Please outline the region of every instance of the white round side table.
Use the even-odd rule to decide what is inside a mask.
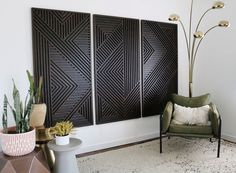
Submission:
[[[75,152],[80,146],[80,144],[83,142],[79,139],[75,138],[70,138],[70,143],[67,145],[56,145],[55,140],[56,139],[54,139],[47,144],[48,148],[52,150],[53,150],[55,157],[55,163],[53,167],[53,172],[56,173],[79,173],[79,171],[76,159]]]

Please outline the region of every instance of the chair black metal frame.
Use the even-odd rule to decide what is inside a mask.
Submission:
[[[218,143],[217,154],[217,158],[221,157],[220,156],[220,152],[221,140],[221,131],[222,123],[221,116],[219,116],[219,123],[218,136],[214,136],[214,138],[218,139]],[[162,135],[167,133],[162,133],[162,124],[163,114],[160,114],[160,139],[159,137],[160,141],[160,153],[162,153],[162,137],[163,137]],[[178,136],[178,134],[174,135],[167,135],[168,137],[171,136]],[[191,136],[194,137],[194,136],[195,135]],[[210,140],[211,142],[211,137]]]

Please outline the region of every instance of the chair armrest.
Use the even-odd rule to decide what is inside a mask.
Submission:
[[[172,116],[173,109],[173,105],[172,102],[169,101],[166,105],[166,106],[163,113],[162,122],[162,133],[166,133],[169,127]]]
[[[211,107],[210,118],[213,131],[213,133],[215,136],[219,136],[220,135],[219,132],[221,118],[218,110],[216,106],[216,105],[211,103],[210,106]]]

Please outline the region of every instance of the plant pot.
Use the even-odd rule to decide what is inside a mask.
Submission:
[[[57,134],[55,139],[56,141],[56,145],[65,145],[69,144],[70,139],[69,141],[69,135],[63,136],[57,136]]]
[[[3,153],[10,156],[20,156],[28,154],[34,150],[35,146],[35,129],[31,127],[31,131],[23,133],[12,133],[15,131],[15,127],[10,127],[9,129],[8,127],[8,132],[11,132],[7,134],[2,133],[2,131],[1,131],[2,149]]]
[[[32,107],[32,111],[30,117],[30,126],[35,127],[43,126],[45,121],[47,107],[45,103],[41,103],[43,104],[33,104]]]

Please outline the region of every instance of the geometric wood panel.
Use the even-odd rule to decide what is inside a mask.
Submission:
[[[141,117],[140,116],[140,76],[139,35],[139,20],[98,15],[94,15],[94,49],[96,81],[96,124],[118,121]]]
[[[71,120],[75,126],[84,126],[93,124],[92,105],[91,82],[91,72],[90,39],[90,14],[74,12],[32,8],[33,49],[34,63],[34,73],[36,80],[42,75],[44,83],[43,88],[44,101],[47,105],[46,125],[49,126],[55,125],[56,122],[64,120]]]
[[[143,116],[150,116],[160,114],[163,110],[172,93],[177,93],[178,80],[177,67],[178,69],[177,60],[178,56],[177,47],[177,25],[175,24],[164,23],[151,21],[146,21],[141,21],[142,33],[142,51],[143,73]]]

